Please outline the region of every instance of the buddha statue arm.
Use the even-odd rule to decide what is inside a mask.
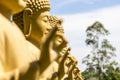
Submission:
[[[68,48],[62,57],[62,58],[59,64],[58,71],[58,79],[61,80],[65,73],[65,69],[64,71],[65,67],[64,69],[64,63],[69,53],[70,49],[71,48]]]
[[[72,66],[70,68],[68,74],[68,78],[69,80],[73,80],[73,71],[76,65],[76,62],[74,62]]]

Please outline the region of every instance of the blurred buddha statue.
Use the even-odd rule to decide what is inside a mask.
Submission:
[[[40,48],[43,41],[43,37],[44,39],[47,33],[48,34],[49,31],[50,33],[50,29],[51,27],[48,20],[49,12],[50,8],[50,4],[49,0],[26,0],[26,6],[23,11],[20,12],[14,15],[13,16],[13,20],[19,27],[23,33],[27,40],[27,45],[30,53],[29,56],[31,60],[31,62],[36,60],[40,60],[39,59],[41,55],[41,53]]]
[[[19,71],[18,69],[23,66],[27,63],[25,58],[22,57],[27,57],[27,52],[28,54],[27,48],[25,43],[26,43],[25,37],[24,36],[17,26],[13,23],[11,22],[10,17],[14,14],[21,11],[25,6],[25,2],[22,0],[1,0],[0,3],[0,80],[9,80],[14,76],[15,79],[17,80],[18,77],[15,77],[19,75]]]
[[[73,70],[73,79],[76,80],[83,80],[81,73],[81,72],[77,66],[75,66]]]

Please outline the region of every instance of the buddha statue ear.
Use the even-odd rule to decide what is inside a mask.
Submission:
[[[33,12],[30,8],[26,8],[23,13],[23,17],[24,29],[23,31],[27,39],[29,36],[30,36],[32,28],[31,23],[31,16],[33,13]]]

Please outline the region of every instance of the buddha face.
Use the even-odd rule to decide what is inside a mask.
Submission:
[[[72,57],[67,57],[66,62],[65,63],[67,67],[71,67],[70,66],[73,62],[74,61],[70,58]]]
[[[79,71],[79,70],[76,66],[73,71],[74,74],[76,75]]]
[[[31,19],[32,21],[31,20],[33,31],[33,33],[32,33],[35,39],[38,40],[39,40],[44,36],[50,32],[51,28],[48,18],[49,14],[49,11],[43,11],[45,12],[41,12],[36,18]],[[33,15],[33,17],[34,17],[34,16]]]
[[[24,1],[26,0],[1,0],[0,3],[0,5],[2,5],[8,9],[9,9],[10,13],[14,14],[15,13],[20,12],[25,6],[25,2]]]
[[[59,29],[60,26],[62,29],[62,24],[57,23],[59,24],[57,25],[58,29],[58,30],[54,39],[54,44],[53,42],[54,48],[54,49],[58,49],[56,50],[61,51],[62,48],[63,50],[64,46],[65,48],[68,42],[65,38],[64,35],[64,33],[59,31],[61,31],[61,29]]]
[[[60,35],[56,35],[54,42],[54,46],[55,48],[59,48],[60,46],[64,41],[63,37]]]

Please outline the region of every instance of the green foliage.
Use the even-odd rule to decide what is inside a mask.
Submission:
[[[96,21],[93,25],[89,26],[86,30],[87,36],[86,41],[85,41],[87,45],[91,47],[92,50],[91,51],[82,61],[82,63],[86,65],[87,66],[84,72],[83,73],[84,78],[85,76],[85,80],[120,80],[120,68],[117,63],[117,62],[113,60],[113,57],[117,56],[115,54],[115,50],[116,50],[110,43],[106,38],[106,36],[110,34],[108,30],[104,28],[104,27],[100,22]]]

